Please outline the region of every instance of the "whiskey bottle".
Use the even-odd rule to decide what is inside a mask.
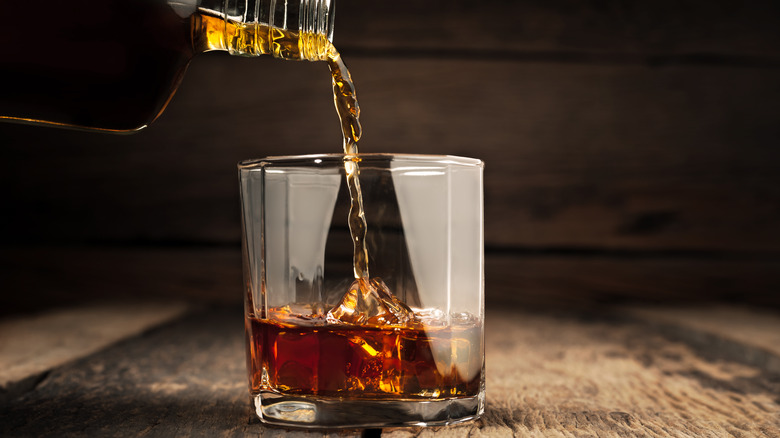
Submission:
[[[191,60],[199,53],[217,50],[240,56],[270,55],[281,59],[314,61],[327,59],[334,23],[334,0],[46,0],[35,2],[0,0],[3,22],[0,32],[0,121],[6,121],[118,132],[130,132],[142,129],[159,117],[173,96]]]

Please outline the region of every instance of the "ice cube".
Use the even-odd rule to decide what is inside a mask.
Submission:
[[[361,278],[354,281],[347,292],[343,296],[338,304],[327,313],[327,321],[331,323],[344,323],[363,326],[376,327],[392,326],[397,327],[408,327],[414,324],[415,318],[413,311],[399,299],[395,297],[384,282],[379,278],[368,279]]]

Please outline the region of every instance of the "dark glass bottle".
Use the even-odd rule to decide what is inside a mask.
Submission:
[[[271,55],[281,59],[326,60],[332,37],[334,8],[333,0],[48,0],[41,2],[0,0],[4,19],[0,31],[0,79],[0,120],[110,131],[129,132],[145,128],[160,115],[175,92],[192,58],[198,53],[221,49],[240,56]],[[37,7],[45,11],[45,19],[37,11]]]

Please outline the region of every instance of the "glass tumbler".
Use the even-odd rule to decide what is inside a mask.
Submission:
[[[443,425],[478,418],[484,411],[483,163],[477,159],[449,156],[378,154],[342,155],[341,154],[275,157],[240,162],[239,171],[242,210],[247,358],[251,394],[256,413],[264,423],[305,428],[418,426]],[[366,266],[356,269],[356,240],[365,242]],[[357,175],[357,190],[348,183],[348,172]]]

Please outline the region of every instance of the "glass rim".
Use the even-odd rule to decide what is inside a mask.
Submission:
[[[270,165],[316,165],[342,163],[349,157],[358,157],[360,163],[368,164],[374,162],[390,162],[396,160],[404,160],[423,163],[437,163],[447,165],[453,165],[484,168],[484,163],[481,159],[453,155],[390,153],[362,153],[355,155],[340,153],[330,153],[328,154],[310,154],[269,156],[262,158],[242,160],[238,164],[238,169],[248,169]]]

